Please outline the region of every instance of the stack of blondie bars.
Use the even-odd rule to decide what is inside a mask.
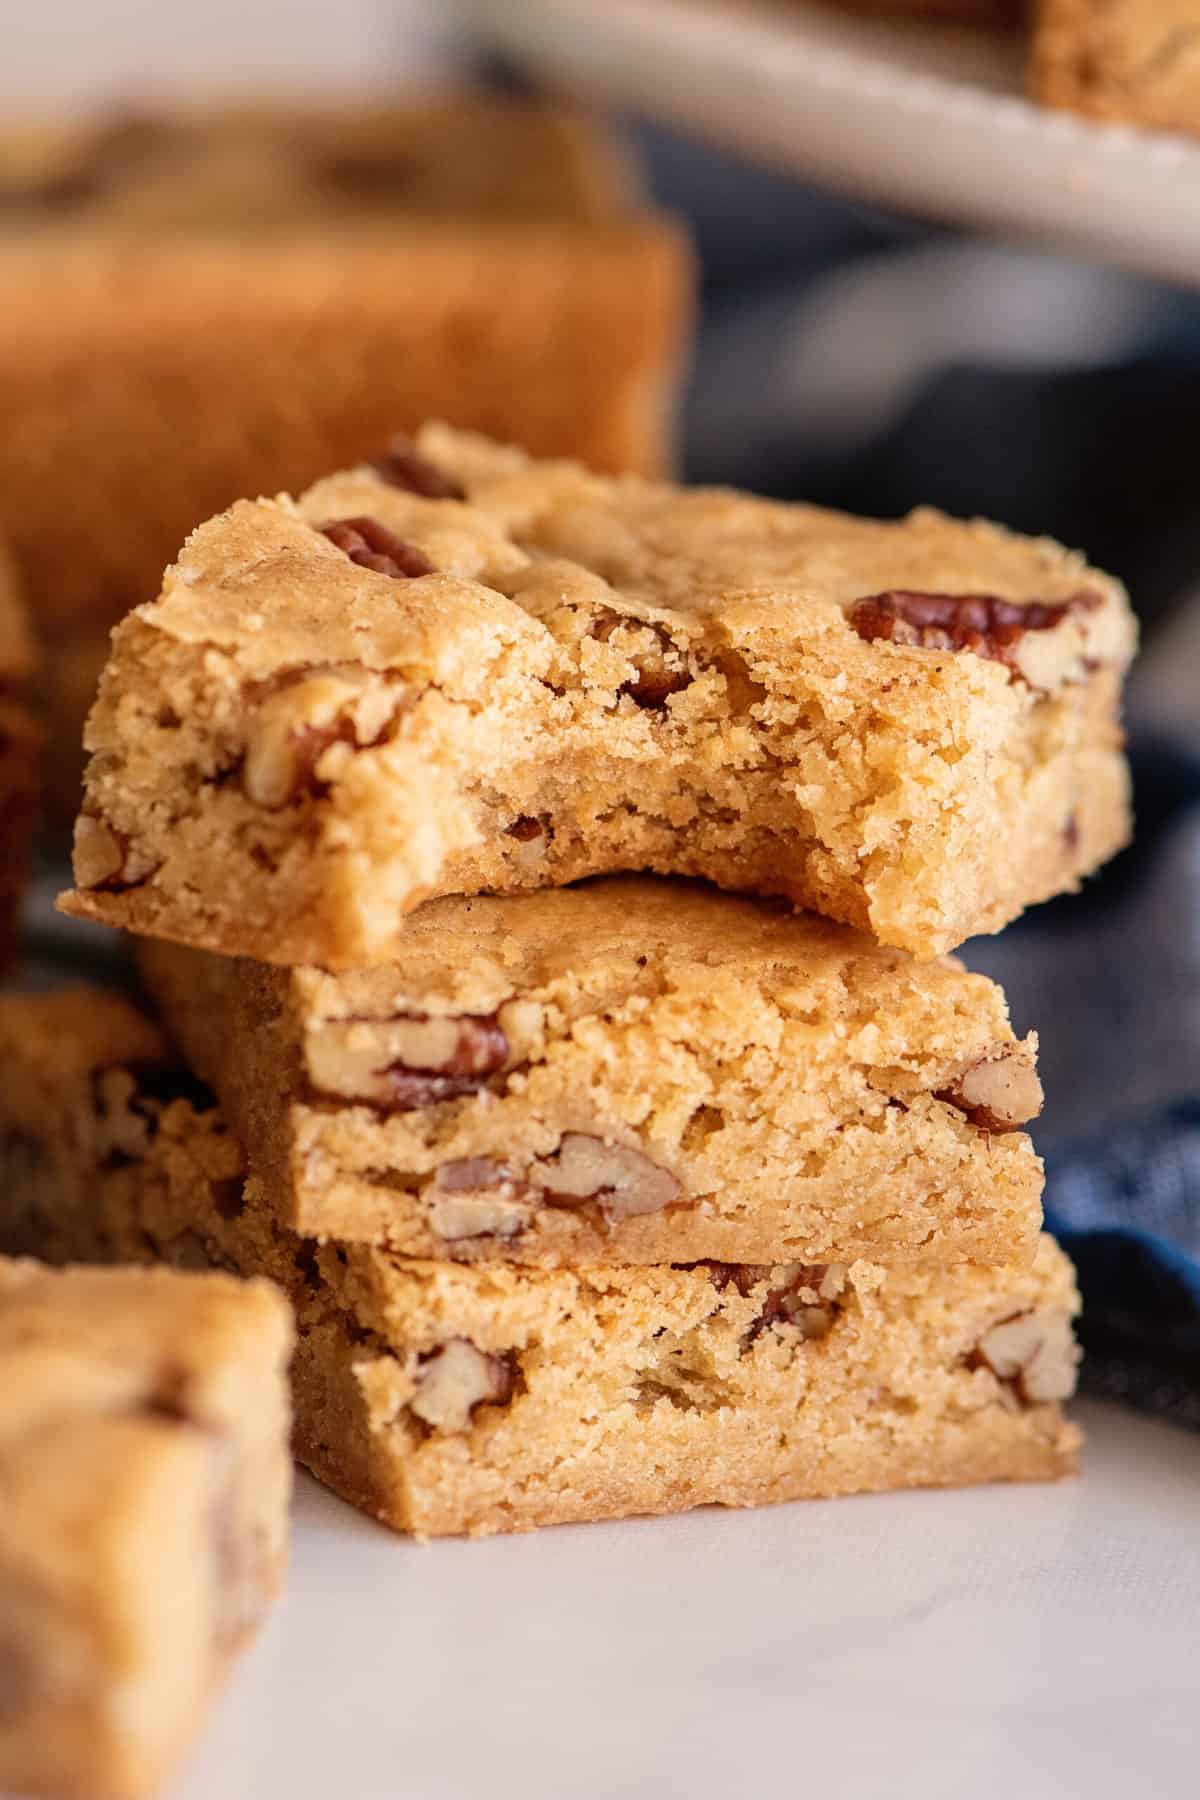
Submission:
[[[1034,1038],[1015,1038],[1000,990],[941,953],[1078,880],[1125,840],[1129,807],[1117,712],[1133,624],[1120,586],[1058,546],[923,511],[895,524],[586,471],[433,425],[369,465],[322,480],[298,500],[244,501],[192,533],[157,600],[121,623],[88,730],[89,770],[67,911],[136,933],[143,980],[169,1038],[123,1000],[82,990],[0,1005],[9,1140],[21,1146],[5,1201],[8,1242],[51,1259],[161,1259],[273,1278],[295,1303],[297,1453],[330,1486],[391,1525],[419,1533],[476,1533],[692,1506],[1068,1473],[1079,1439],[1058,1408],[1075,1384],[1073,1272],[1040,1228],[1041,1167],[1023,1127],[1040,1109]]]

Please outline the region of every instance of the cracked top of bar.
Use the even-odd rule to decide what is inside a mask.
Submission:
[[[601,477],[434,425],[378,463],[322,480],[301,498],[241,502],[192,534],[157,600],[120,625],[85,741],[91,753],[69,910],[143,933],[268,960],[344,967],[381,960],[402,916],[429,896],[555,885],[624,868],[703,876],[726,887],[778,894],[922,955],[936,954],[1076,882],[1126,840],[1129,805],[1118,718],[1120,685],[1135,643],[1132,617],[1121,586],[1060,546],[922,510],[889,524],[726,492]]]
[[[142,974],[172,1038],[218,1097],[272,1217],[307,1234],[387,1245],[408,1256],[526,1263],[823,1260],[1007,1261],[1030,1253],[1040,1224],[1041,1166],[1022,1127],[1041,1109],[1035,1039],[1015,1039],[999,988],[951,963],[919,962],[826,920],[684,882],[623,877],[527,895],[443,899],[424,906],[395,938],[391,964],[343,974],[230,959],[149,940],[142,945]],[[0,1007],[0,1045],[30,1040],[29,1008]]]

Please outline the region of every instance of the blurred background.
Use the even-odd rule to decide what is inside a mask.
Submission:
[[[1004,980],[1018,1029],[1040,1026],[1048,1105],[1038,1140],[1050,1163],[1050,1207],[1085,1268],[1091,1384],[1200,1426],[1200,821],[1200,514],[1194,425],[1200,406],[1200,294],[1058,249],[1053,241],[1019,242],[837,196],[792,168],[766,167],[645,115],[616,108],[607,122],[632,149],[653,204],[684,220],[696,247],[700,303],[679,407],[679,461],[687,475],[889,516],[926,501],[1076,544],[1129,583],[1147,645],[1129,704],[1140,823],[1138,843],[1080,895],[1054,903],[997,939],[969,947],[967,960]],[[168,111],[175,96],[308,96],[322,103],[468,84],[512,95],[536,85],[528,66],[473,37],[454,5],[398,0],[293,1],[287,8],[212,0],[201,9],[131,0],[43,0],[7,38],[0,90],[8,114],[36,118]],[[207,416],[188,415],[187,435],[201,436],[221,411],[221,392],[209,390]],[[66,655],[68,628],[57,624],[51,648]],[[573,450],[547,423],[545,448]]]

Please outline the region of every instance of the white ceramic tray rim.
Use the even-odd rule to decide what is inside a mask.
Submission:
[[[714,0],[459,0],[460,10],[485,40],[544,76],[591,98],[627,106],[767,161],[859,200],[995,231],[1031,237],[1160,277],[1200,285],[1200,145],[1172,136],[1095,123],[1040,107],[1022,95],[1022,46],[1001,34],[841,17],[817,5],[765,6]]]

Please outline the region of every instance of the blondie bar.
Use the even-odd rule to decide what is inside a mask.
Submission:
[[[409,1255],[530,1263],[903,1259],[1012,1261],[1032,1255],[1040,1223],[1041,1165],[1021,1127],[1041,1106],[1033,1042],[1014,1039],[1001,993],[990,981],[939,962],[921,964],[828,921],[688,883],[624,877],[526,895],[431,901],[397,938],[394,962],[340,977],[312,968],[287,970],[147,940],[142,971],[172,1037],[217,1095],[273,1215],[305,1234],[377,1242]],[[30,1044],[35,1033],[14,1001],[5,1038]]]
[[[51,721],[50,794],[67,819],[79,805],[79,742],[114,622],[130,607],[157,594],[163,567],[195,524],[239,497],[299,488],[433,414],[604,468],[659,471],[670,456],[672,388],[687,326],[690,268],[680,232],[656,215],[638,211],[630,175],[606,135],[590,122],[541,104],[462,97],[357,108],[236,107],[157,118],[130,115],[68,127],[0,125],[0,418],[0,533],[9,535],[48,647],[43,679]]]
[[[201,1096],[170,1098],[170,1073],[141,1064],[152,1030],[120,1000],[75,995],[15,1002],[51,1027],[74,1010],[108,1065],[91,1073],[48,1063],[9,1132],[8,1178],[0,1187],[0,1229],[53,1257],[154,1258],[194,1267],[212,1263],[278,1280],[296,1304],[300,1336],[294,1368],[297,1454],[331,1487],[395,1528],[424,1534],[479,1533],[717,1503],[739,1505],[888,1488],[1060,1476],[1073,1470],[1079,1438],[1057,1407],[1074,1387],[1076,1356],[1069,1324],[1078,1304],[1069,1263],[1047,1238],[1030,1263],[997,1267],[715,1262],[641,1268],[604,1264],[552,1271],[405,1259],[371,1246],[314,1242],[280,1225],[242,1172],[238,1143]]]
[[[705,876],[723,886],[777,894],[928,956],[1076,882],[1126,840],[1129,804],[1117,711],[1135,629],[1121,586],[1057,545],[925,511],[887,524],[730,493],[606,478],[434,426],[411,448],[318,483],[299,500],[245,501],[193,532],[157,600],[120,626],[85,740],[91,752],[68,911],[147,934],[272,961],[344,966],[387,959],[401,915],[431,895],[546,887],[621,868]]]
[[[1195,0],[1034,0],[1031,78],[1034,94],[1045,103],[1106,120],[1195,135],[1200,133],[1200,4]]]
[[[282,1576],[291,1474],[285,1368],[292,1335],[287,1306],[267,1284],[157,1270],[48,1270],[33,1263],[0,1259],[0,1785],[5,1791],[108,1800],[150,1793],[191,1735],[209,1692],[230,1655],[256,1624]]]
[[[19,910],[28,874],[29,850],[37,810],[39,765],[43,739],[25,698],[34,663],[32,647],[17,589],[16,573],[2,543],[0,543],[0,970],[10,962],[15,953]]]

